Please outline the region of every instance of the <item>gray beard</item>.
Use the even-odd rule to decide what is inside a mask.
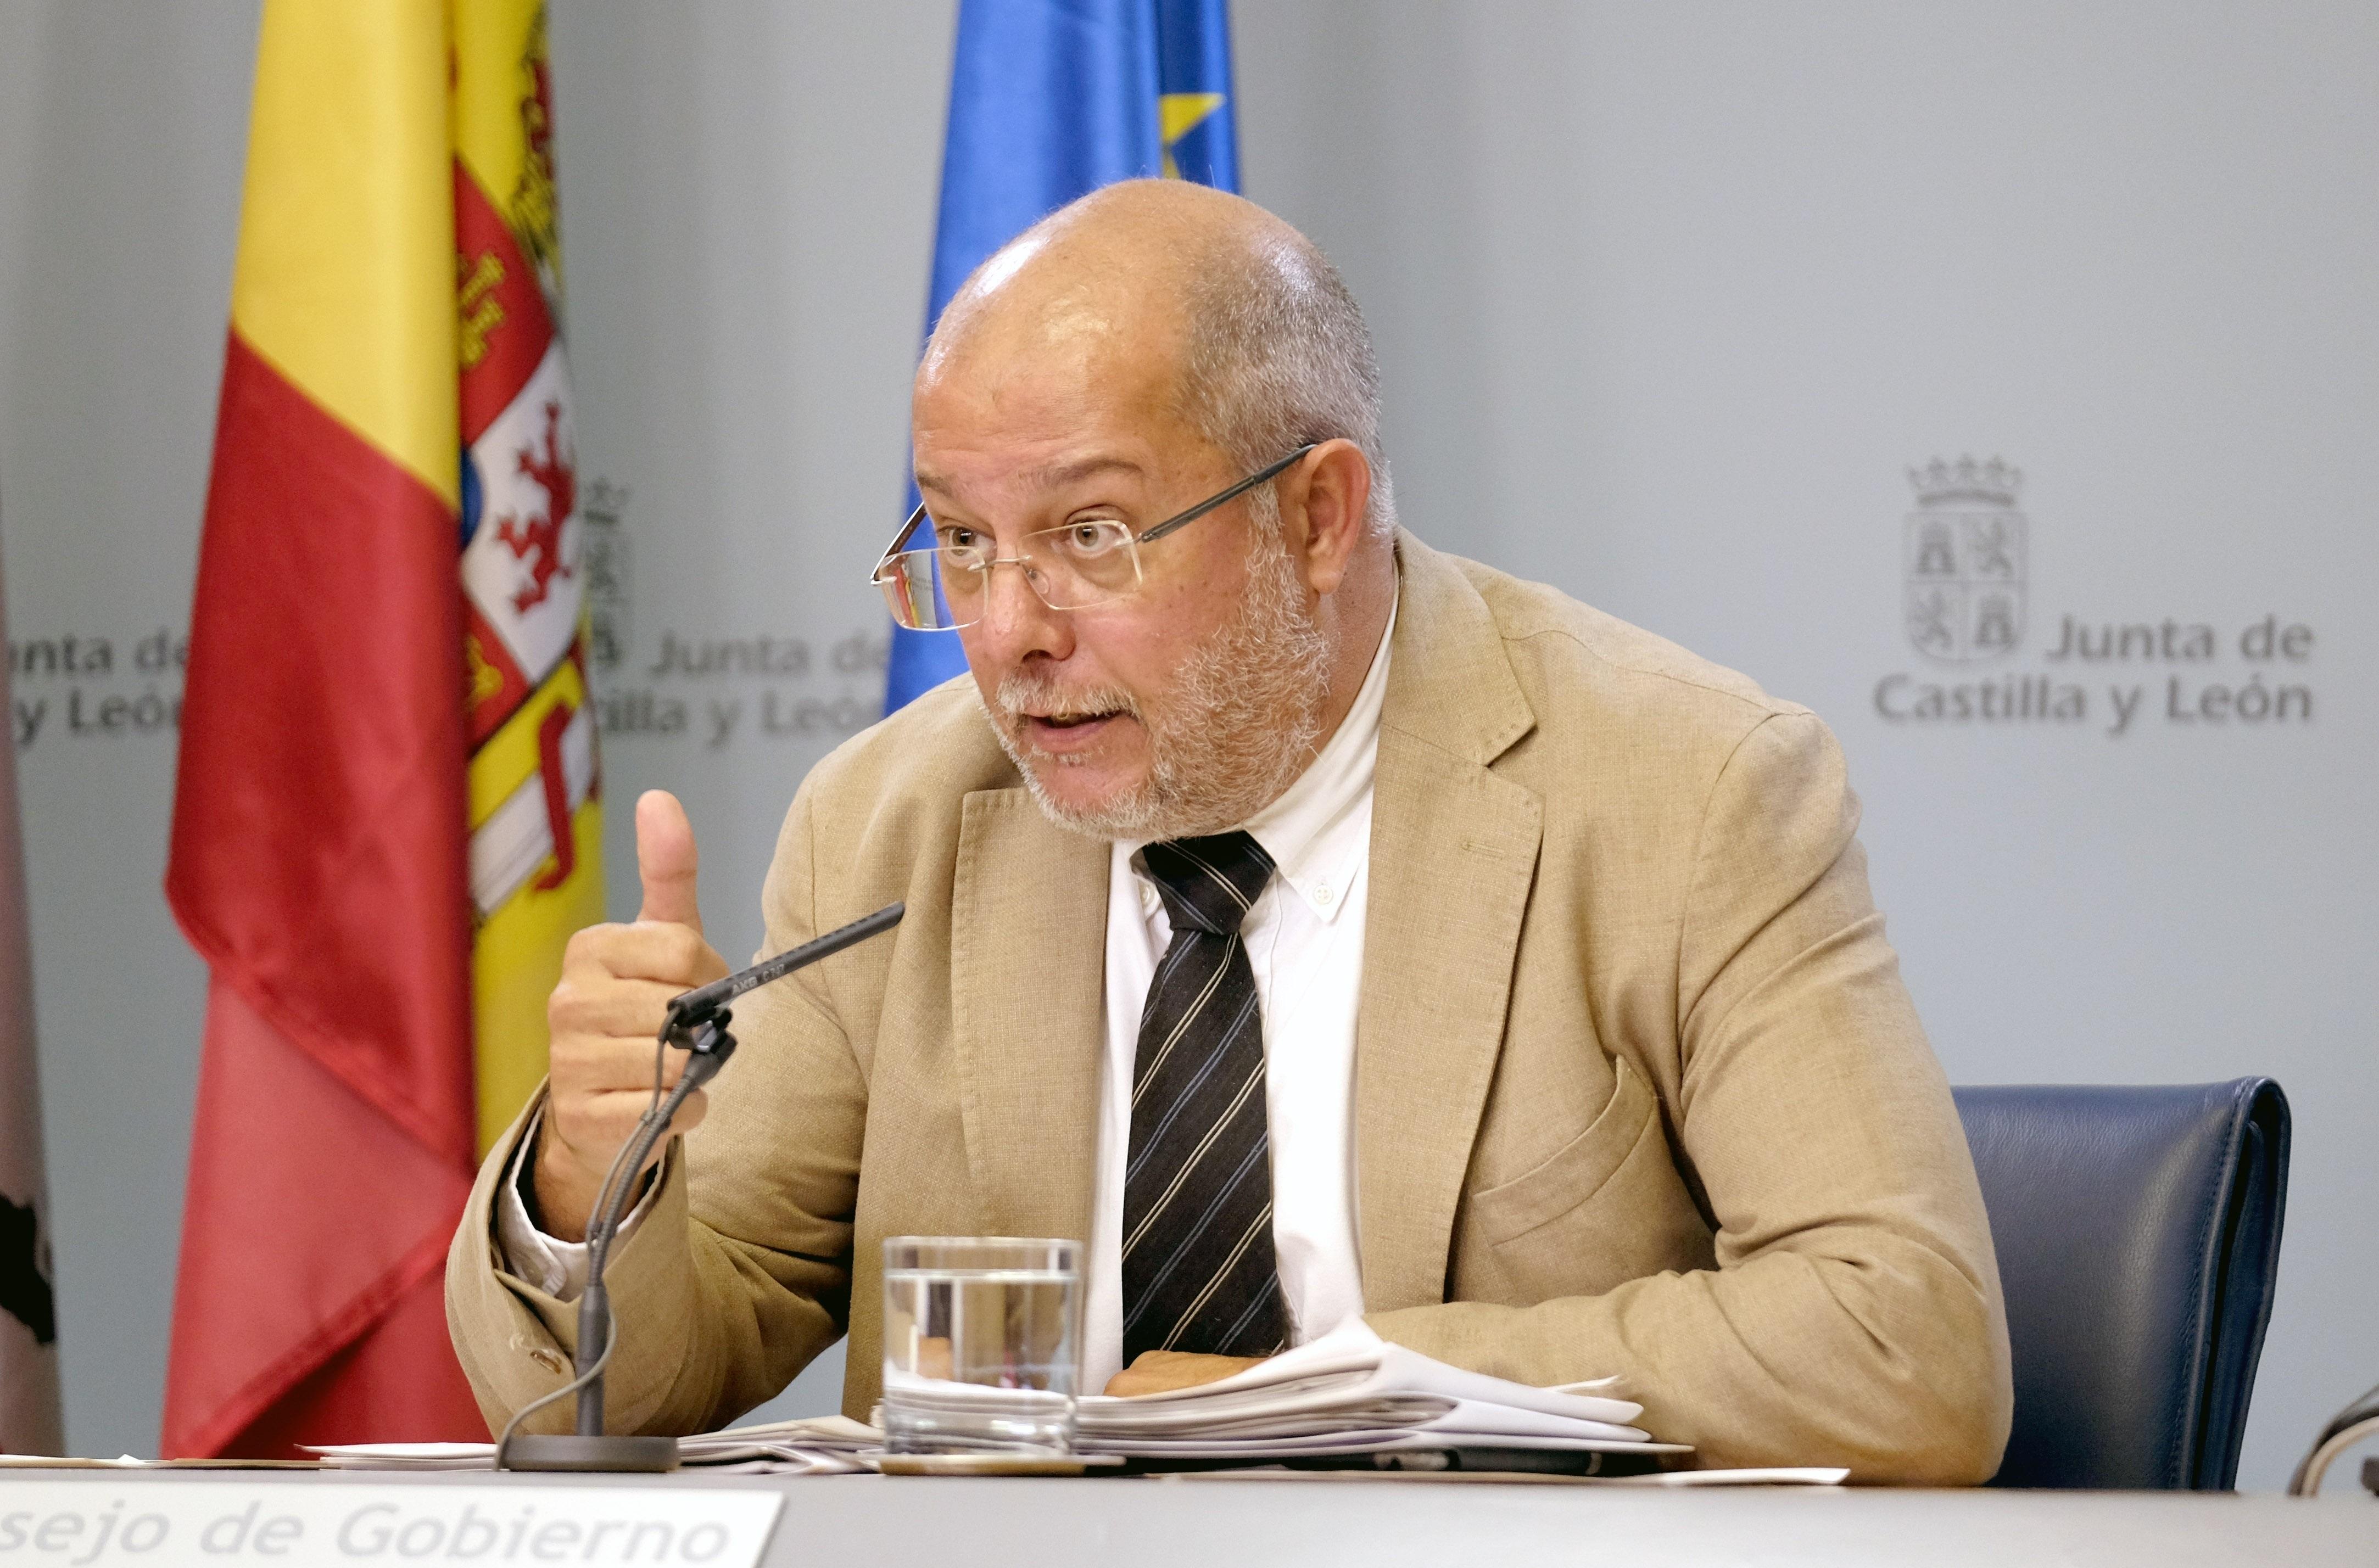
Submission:
[[[1252,529],[1247,593],[1239,611],[1184,661],[1162,706],[1153,709],[1121,688],[1072,689],[1045,674],[1016,672],[1002,681],[986,711],[996,734],[1045,814],[1060,827],[1103,840],[1159,840],[1211,835],[1237,826],[1279,798],[1317,754],[1330,651],[1328,640],[1307,610],[1293,561],[1271,527],[1259,521]],[[1054,799],[1042,781],[1041,768],[1074,766],[1069,759],[1040,753],[1022,737],[1025,713],[1053,707],[1126,713],[1141,724],[1148,736],[1152,767],[1141,783],[1090,806],[1072,805]]]

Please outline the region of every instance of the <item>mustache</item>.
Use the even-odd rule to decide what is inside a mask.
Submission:
[[[1002,679],[995,692],[995,705],[1002,717],[1015,724],[1033,715],[1055,718],[1083,718],[1119,714],[1137,719],[1143,718],[1141,704],[1134,694],[1121,687],[1094,685],[1072,688],[1045,673],[1018,670]]]

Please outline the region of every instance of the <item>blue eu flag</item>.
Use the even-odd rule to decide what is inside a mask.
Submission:
[[[1117,180],[1162,175],[1238,190],[1226,0],[961,0],[953,69],[927,330],[973,268],[1032,223],[1074,199]],[[892,629],[886,713],[965,669],[955,634]]]

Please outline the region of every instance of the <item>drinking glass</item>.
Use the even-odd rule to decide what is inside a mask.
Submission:
[[[1072,1451],[1080,1366],[1081,1244],[1068,1239],[900,1236],[884,1241],[884,1365],[882,1417],[888,1451],[898,1453],[996,1453],[1063,1456]]]

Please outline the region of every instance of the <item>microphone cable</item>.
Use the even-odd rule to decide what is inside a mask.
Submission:
[[[620,1207],[631,1184],[620,1179],[633,1154],[636,1169],[688,1096],[716,1072],[716,1057],[692,1056],[677,1087],[663,1098],[668,1040],[666,1034],[656,1043],[653,1092],[648,1107],[619,1151],[600,1187],[588,1237],[586,1290],[598,1290]],[[519,1409],[506,1425],[496,1444],[494,1468],[505,1470],[510,1441],[524,1422],[537,1412],[578,1393],[604,1373],[618,1344],[618,1317],[606,1309],[606,1337],[600,1355],[573,1380]],[[696,1062],[712,1061],[711,1070],[696,1073]]]

